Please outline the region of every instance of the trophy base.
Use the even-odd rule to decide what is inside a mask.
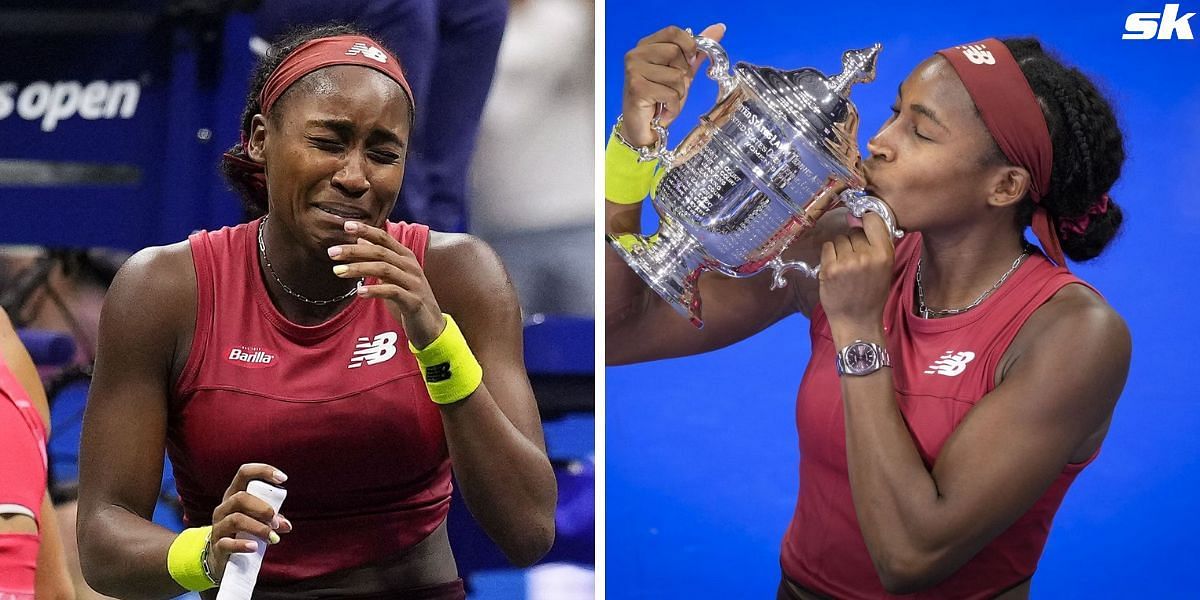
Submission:
[[[614,250],[647,285],[697,328],[702,328],[701,301],[697,283],[700,275],[711,261],[697,240],[672,221],[664,218],[659,232],[649,236],[634,234],[609,235],[608,240]]]

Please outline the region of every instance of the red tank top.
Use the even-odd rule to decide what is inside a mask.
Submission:
[[[197,279],[197,321],[190,353],[176,388],[169,417],[168,448],[188,525],[206,525],[241,463],[260,462],[276,466],[288,475],[288,495],[281,512],[293,522],[295,529],[267,551],[259,581],[285,583],[363,565],[403,551],[427,537],[447,516],[451,491],[449,455],[438,408],[430,400],[404,332],[382,301],[358,298],[331,319],[316,326],[301,326],[286,319],[270,301],[257,259],[257,221],[213,232],[199,232],[189,237]],[[388,223],[388,232],[412,251],[423,266],[428,232],[427,226]]]
[[[1035,252],[994,294],[968,313],[937,319],[923,319],[914,314],[915,271],[921,252],[920,234],[910,234],[897,245],[895,270],[884,317],[887,346],[892,358],[897,401],[926,467],[932,469],[942,446],[977,401],[994,388],[994,374],[1005,351],[1031,314],[1067,284],[1083,282]],[[814,309],[810,329],[812,355],[797,395],[796,417],[800,450],[800,489],[793,518],[783,540],[781,560],[785,575],[806,588],[843,599],[888,598],[872,564],[855,512],[848,475],[843,405],[829,323],[820,305]],[[990,598],[1030,577],[1036,569],[1053,517],[1070,483],[1094,457],[1083,463],[1068,465],[1031,509],[952,575],[934,587],[904,598]]]
[[[0,358],[0,513],[31,513],[36,522],[40,522],[40,514],[47,481],[46,427],[23,386],[4,361]],[[0,535],[0,598],[33,599],[39,540],[39,533],[7,533]]]

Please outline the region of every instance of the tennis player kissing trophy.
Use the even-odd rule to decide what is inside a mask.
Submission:
[[[844,203],[857,218],[870,211],[880,214],[896,239],[902,235],[887,204],[865,192],[856,137],[859,121],[857,109],[848,99],[852,84],[873,81],[880,45],[843,53],[843,72],[831,78],[810,67],[788,71],[739,63],[730,71],[728,55],[716,41],[696,36],[697,45],[712,61],[707,73],[720,86],[717,102],[674,151],[666,149],[667,131],[656,119],[652,125],[659,138],[652,148],[642,149],[640,161],[661,161],[652,201],[660,217],[660,229],[655,235],[623,234],[609,237],[615,250],[647,284],[698,327],[702,326],[698,277],[707,269],[738,278],[752,276],[768,268],[773,270],[772,290],[786,285],[785,271],[797,270],[815,278],[820,268],[801,261],[784,261],[781,254],[795,238],[810,228],[828,210]]]

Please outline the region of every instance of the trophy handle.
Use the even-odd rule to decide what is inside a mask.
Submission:
[[[882,218],[887,226],[892,239],[901,239],[905,232],[897,228],[894,215],[889,206],[880,199],[870,195],[859,189],[847,189],[839,195],[838,200],[847,206],[852,214],[856,217],[861,218],[868,212],[874,212]],[[803,261],[783,261],[782,256],[778,255],[766,264],[766,268],[773,268],[773,278],[770,289],[774,290],[787,286],[787,281],[783,276],[788,270],[797,270],[811,278],[816,278],[820,271],[820,265],[812,266]]]
[[[701,36],[693,36],[698,49],[709,57],[710,65],[706,72],[708,76],[718,84],[719,92],[717,103],[721,102],[731,94],[736,86],[736,82],[730,70],[730,61],[726,52],[720,44],[712,39]]]
[[[790,270],[797,270],[811,278],[815,278],[819,275],[820,265],[814,267],[803,261],[783,261],[781,256],[777,256],[767,263],[766,267],[773,269],[773,277],[770,289],[773,290],[779,289],[787,286],[787,280],[783,277],[784,273]]]
[[[840,194],[839,200],[848,207],[850,211],[855,217],[862,218],[867,211],[876,213],[883,219],[893,240],[903,238],[904,232],[897,228],[894,214],[888,205],[878,198],[870,195],[860,189],[848,189]]]
[[[699,50],[709,57],[710,65],[706,72],[708,76],[718,84],[719,91],[717,101],[719,103],[728,97],[733,91],[736,86],[736,81],[731,72],[729,57],[721,45],[712,39],[701,36],[693,36]],[[651,127],[657,136],[657,140],[649,151],[642,153],[638,162],[646,162],[654,160],[659,160],[664,168],[668,169],[673,166],[674,158],[674,152],[667,149],[668,131],[656,114],[651,123]],[[663,107],[660,103],[659,112]]]

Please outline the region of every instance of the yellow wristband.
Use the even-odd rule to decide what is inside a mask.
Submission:
[[[207,573],[207,569],[204,563],[212,527],[206,526],[186,529],[177,536],[169,548],[167,559],[168,572],[179,585],[190,591],[202,591],[213,588],[216,584]]]
[[[655,179],[655,170],[659,161],[638,162],[639,157],[638,153],[617,139],[615,126],[606,147],[605,158],[605,197],[608,201],[620,204],[633,204],[643,201],[650,191]]]
[[[423,349],[417,349],[409,341],[409,348],[415,357],[421,369],[421,374],[433,402],[442,405],[455,403],[465,398],[474,392],[482,382],[482,368],[474,356],[459,328],[451,316],[443,313],[446,325],[443,331],[436,339]]]

